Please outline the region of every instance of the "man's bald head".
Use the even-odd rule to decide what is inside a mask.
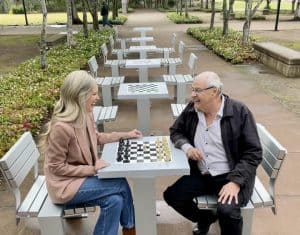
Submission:
[[[199,74],[195,77],[195,81],[204,81],[206,83],[207,87],[214,87],[218,89],[219,90],[220,94],[222,94],[222,90],[223,84],[220,79],[218,75],[214,72],[208,71],[206,71]]]

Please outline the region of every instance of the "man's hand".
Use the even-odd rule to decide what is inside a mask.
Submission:
[[[203,158],[201,151],[199,149],[192,147],[188,149],[186,154],[189,159],[197,161],[202,160]]]
[[[234,198],[236,204],[238,204],[238,194],[240,190],[240,186],[236,183],[232,182],[228,182],[230,183],[225,184],[220,191],[218,195],[219,195],[218,202],[220,202],[223,204],[224,204],[227,202],[228,204],[232,204],[231,203]]]
[[[101,159],[97,159],[95,163],[95,169],[96,171],[105,167],[109,166],[110,164],[104,160],[100,158]]]

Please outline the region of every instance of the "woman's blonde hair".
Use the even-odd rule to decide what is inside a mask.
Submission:
[[[55,104],[52,116],[50,121],[46,124],[44,133],[40,135],[39,146],[43,149],[45,147],[47,139],[52,127],[55,123],[60,122],[72,123],[76,128],[80,128],[86,125],[87,110],[86,106],[86,102],[94,87],[97,87],[97,84],[94,78],[87,72],[82,70],[77,70],[79,71],[74,71],[67,75],[61,87],[60,92],[60,97],[59,101]]]

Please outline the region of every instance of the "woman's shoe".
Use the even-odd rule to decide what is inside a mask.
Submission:
[[[136,235],[135,227],[131,228],[123,228],[123,229],[122,232],[123,230],[123,235]]]

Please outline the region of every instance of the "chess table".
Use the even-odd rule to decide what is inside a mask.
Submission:
[[[147,82],[148,80],[148,69],[151,68],[157,68],[161,67],[161,60],[159,59],[128,59],[125,64],[125,68],[134,69],[138,69],[139,73],[139,82]]]
[[[135,32],[140,32],[140,36],[142,37],[146,37],[146,32],[148,32],[153,31],[153,27],[134,27],[133,30]]]
[[[137,235],[157,235],[156,226],[156,204],[155,181],[156,177],[169,176],[189,175],[189,167],[187,159],[184,152],[180,149],[176,149],[167,136],[171,155],[171,161],[163,162],[163,161],[132,163],[120,163],[116,161],[119,143],[119,142],[110,143],[104,145],[102,155],[103,159],[110,163],[111,165],[96,172],[99,178],[110,178],[129,177],[133,182],[133,196],[135,208],[136,229]],[[136,140],[138,141],[147,142],[156,141],[157,138],[161,138],[161,136],[148,136]]]
[[[137,100],[137,113],[138,123],[137,128],[145,135],[150,135],[150,99],[169,98],[166,83],[162,82],[154,82],[152,83],[126,83],[120,84],[118,95],[118,99],[122,100],[135,99]]]

